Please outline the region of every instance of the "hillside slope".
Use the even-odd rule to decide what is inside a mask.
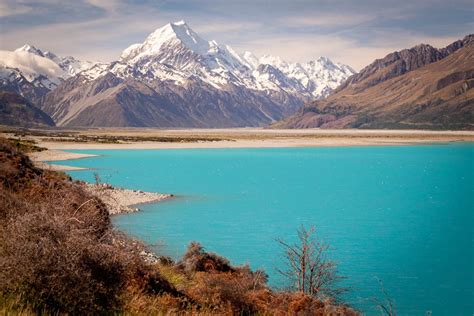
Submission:
[[[351,78],[326,99],[313,102],[294,115],[272,126],[282,128],[414,128],[437,129],[474,129],[474,54],[474,35],[469,35],[439,51],[427,45],[420,45],[408,50],[390,54],[383,59],[376,61]]]
[[[55,126],[54,121],[44,112],[33,105],[24,98],[14,93],[8,92],[0,92],[0,125],[7,125],[21,127]]]

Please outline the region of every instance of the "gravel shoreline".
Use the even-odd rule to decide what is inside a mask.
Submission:
[[[162,201],[174,196],[171,194],[164,194],[119,188],[104,183],[100,184],[96,184],[84,183],[84,189],[88,192],[100,198],[106,205],[111,215],[126,213],[130,213],[139,211],[137,205]],[[45,161],[60,161],[93,157],[97,155],[65,152],[60,150],[55,150],[47,149],[49,150],[29,154],[31,160],[39,167],[45,169],[57,171],[86,170],[86,168],[77,167],[45,163]]]
[[[131,213],[139,211],[137,205],[142,204],[157,202],[172,198],[173,194],[164,194],[134,190],[118,188],[112,186],[108,184],[94,184],[86,183],[85,186],[86,191],[100,198],[106,205],[111,215],[126,213]]]

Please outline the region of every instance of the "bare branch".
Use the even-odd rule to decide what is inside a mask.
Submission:
[[[336,300],[338,296],[347,291],[347,288],[337,287],[336,283],[344,278],[337,274],[337,266],[335,262],[326,259],[326,254],[329,249],[328,245],[322,241],[316,238],[316,230],[314,226],[310,226],[307,230],[303,225],[297,230],[298,243],[290,244],[281,239],[276,240],[283,249],[284,256],[287,266],[287,270],[283,270],[277,269],[277,271],[291,282],[297,291],[321,298],[328,298]]]

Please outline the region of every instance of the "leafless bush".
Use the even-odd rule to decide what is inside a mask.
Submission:
[[[93,174],[95,182],[95,183],[97,186],[101,185],[102,181],[101,182],[101,178],[98,172],[94,172]]]
[[[348,289],[340,287],[336,284],[344,278],[337,274],[337,266],[334,261],[328,260],[327,253],[329,246],[315,236],[316,230],[312,225],[308,230],[303,225],[297,230],[298,238],[298,243],[290,244],[281,239],[277,239],[277,241],[283,249],[287,266],[287,270],[277,270],[292,283],[296,291],[300,292],[323,299],[329,298],[336,299]]]
[[[381,279],[377,278],[378,284],[379,282],[380,289],[383,295],[383,299],[379,300],[378,298],[374,298],[374,300],[382,315],[392,316],[396,316],[395,304],[394,303],[384,286],[384,285]]]

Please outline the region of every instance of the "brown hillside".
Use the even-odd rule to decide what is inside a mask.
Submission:
[[[465,45],[437,61],[423,65],[412,70],[399,74],[399,62],[382,67],[369,74],[366,70],[365,76],[351,78],[347,84],[325,100],[317,101],[305,107],[295,115],[274,125],[278,127],[295,128],[319,127],[324,128],[415,128],[438,129],[474,129],[474,57],[474,44],[471,36],[467,36],[465,41]],[[433,54],[439,57],[433,50],[427,49]],[[426,47],[421,50],[426,52]]]

